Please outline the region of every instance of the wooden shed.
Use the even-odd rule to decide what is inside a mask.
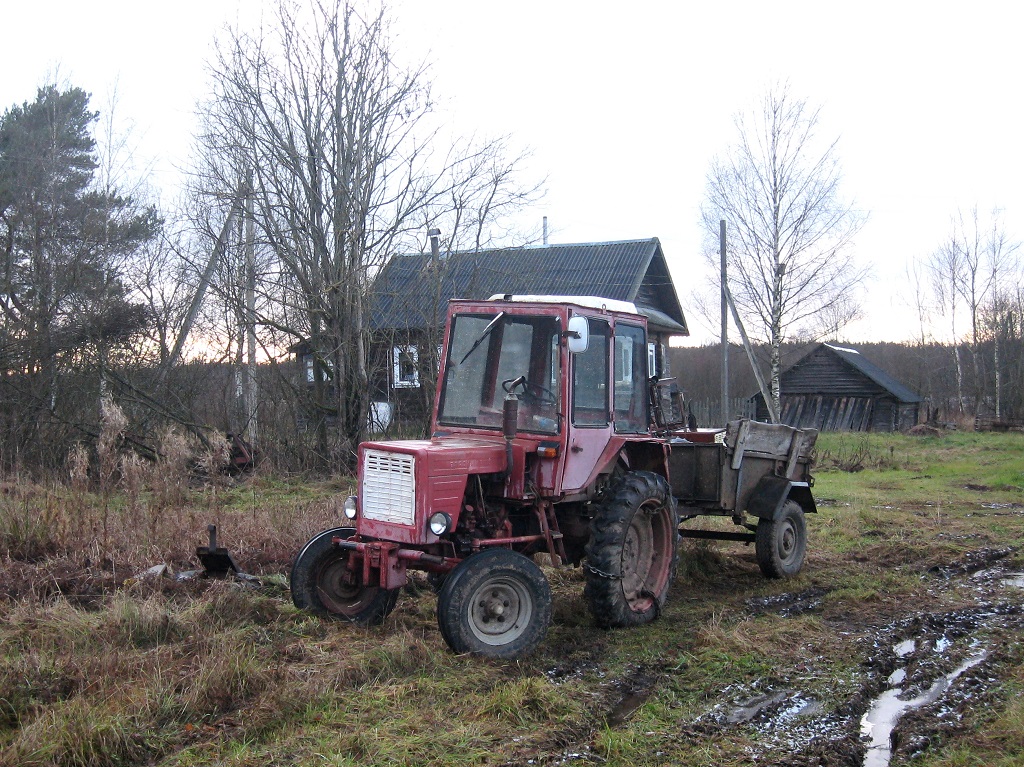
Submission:
[[[865,431],[888,432],[907,430],[918,423],[921,397],[865,358],[855,349],[822,343],[818,345],[782,372],[780,384],[781,394],[781,421],[790,426],[828,431]],[[753,399],[757,420],[769,420],[768,409],[759,392]]]

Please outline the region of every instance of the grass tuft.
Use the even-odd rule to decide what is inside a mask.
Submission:
[[[545,725],[572,717],[577,713],[571,701],[564,695],[564,691],[552,684],[544,677],[531,676],[509,680],[498,684],[482,700],[482,712],[500,723],[506,723],[516,727],[532,725]]]
[[[126,765],[144,763],[149,755],[156,750],[151,736],[142,731],[133,715],[118,706],[118,701],[97,701],[78,698],[59,703],[20,729],[12,749],[16,763],[22,767],[122,767]]]
[[[714,541],[701,539],[684,539],[680,546],[677,576],[687,581],[700,582],[708,582],[720,577],[726,566],[728,555],[722,551]]]
[[[181,635],[182,628],[176,618],[172,616],[163,598],[157,595],[141,600],[128,593],[122,592],[114,597],[108,613],[114,622],[112,639],[116,647],[126,644],[139,648],[148,648],[172,641]]]

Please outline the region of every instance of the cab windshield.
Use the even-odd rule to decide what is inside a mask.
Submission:
[[[509,315],[503,312],[496,315],[459,314],[453,318],[439,411],[438,422],[443,425],[495,429],[501,429],[503,401],[509,389],[513,389],[519,401],[517,428],[523,432],[558,433],[560,365],[560,325],[557,317]]]

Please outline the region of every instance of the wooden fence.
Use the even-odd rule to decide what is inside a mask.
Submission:
[[[728,404],[728,412],[722,415],[721,399],[712,399],[687,401],[686,405],[692,413],[696,419],[698,426],[702,428],[709,427],[725,426],[729,421],[739,418],[754,418],[754,404],[746,398],[730,398]]]

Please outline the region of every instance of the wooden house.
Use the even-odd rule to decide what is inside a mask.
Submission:
[[[816,346],[782,372],[780,383],[781,399],[781,421],[787,425],[824,431],[866,431],[889,432],[906,430],[918,424],[921,397],[869,361],[854,349],[823,343]],[[751,398],[755,405],[757,420],[769,420],[768,410],[759,392]]]
[[[375,410],[405,422],[421,422],[431,410],[447,302],[452,298],[483,299],[499,294],[528,295],[594,296],[631,302],[647,317],[649,332],[648,356],[651,373],[668,376],[667,338],[674,335],[688,335],[686,321],[658,238],[584,244],[560,244],[451,253],[434,258],[430,253],[394,256],[376,278],[372,289],[370,319],[374,342],[371,353]]]

